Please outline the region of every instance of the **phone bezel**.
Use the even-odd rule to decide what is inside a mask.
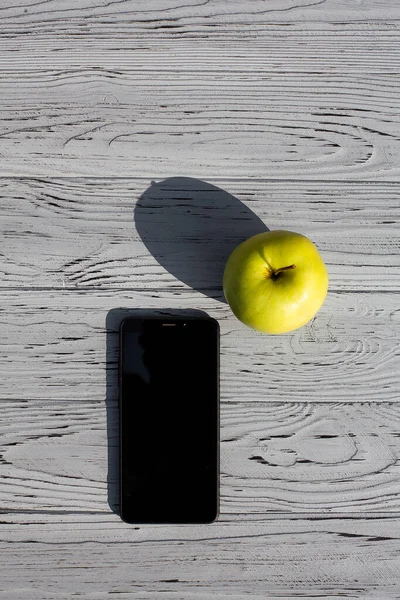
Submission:
[[[220,327],[218,321],[210,316],[160,314],[148,316],[128,316],[121,321],[119,329],[119,349],[118,372],[119,392],[118,396],[119,400],[119,438],[121,441],[122,435],[122,401],[121,401],[122,389],[123,336],[125,332],[134,331],[138,331],[145,321],[150,321],[161,326],[167,325],[170,326],[185,327],[189,326],[193,323],[209,323],[215,328],[216,354],[216,380],[217,408],[216,412],[217,418],[216,428],[217,432],[216,449],[216,510],[211,519],[207,520],[189,521],[191,522],[186,524],[210,524],[216,521],[220,514]],[[151,523],[151,521],[142,521],[130,519],[123,507],[122,482],[122,445],[120,442],[119,447],[119,476],[120,480],[119,491],[119,510],[121,519],[128,524],[140,524]],[[173,521],[162,523],[165,524],[179,524]],[[160,521],[153,521],[159,525]]]

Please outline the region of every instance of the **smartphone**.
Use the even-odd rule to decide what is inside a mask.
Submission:
[[[126,318],[120,328],[120,516],[126,523],[209,523],[217,519],[219,504],[219,327],[217,321],[209,317],[192,317],[153,316],[146,318]]]

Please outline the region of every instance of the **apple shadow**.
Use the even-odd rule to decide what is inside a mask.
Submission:
[[[208,316],[203,311],[195,309],[142,309],[120,307],[112,309],[107,313],[105,326],[106,330],[106,396],[105,400],[106,408],[107,434],[107,498],[110,509],[116,514],[120,514],[119,505],[119,494],[120,490],[119,473],[119,406],[118,402],[119,390],[119,330],[121,322],[128,317],[135,317],[140,318],[167,315],[179,317],[201,317]],[[133,424],[132,433],[134,435],[135,424]]]
[[[225,302],[222,290],[222,278],[226,262],[230,254],[236,246],[251,236],[269,230],[262,220],[237,198],[225,191],[205,181],[186,177],[172,177],[151,185],[141,196],[134,210],[134,219],[137,230],[143,242],[158,263],[178,280],[210,297]]]

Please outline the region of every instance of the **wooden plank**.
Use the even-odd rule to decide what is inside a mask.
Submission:
[[[258,23],[260,4],[248,23],[246,8],[257,6],[253,3],[226,3],[220,16],[234,14],[241,23],[218,28],[212,23],[213,3],[206,3],[203,16],[194,17],[192,5],[181,6],[193,19],[183,17],[182,33],[178,23],[167,36],[151,29],[160,26],[160,14],[142,11],[130,3],[125,17],[116,21],[111,11],[122,10],[121,3],[109,10],[84,3],[64,14],[57,3],[57,20],[50,2],[31,6],[26,14],[23,7],[3,11],[5,52],[0,63],[2,124],[0,142],[3,176],[126,176],[167,177],[173,174],[205,178],[223,176],[251,178],[262,177],[337,180],[397,180],[400,166],[399,82],[398,71],[400,40],[397,22],[346,24],[343,11],[336,8],[336,25],[306,21],[314,9],[305,7],[301,26],[270,22],[273,11],[264,16],[265,23]],[[394,0],[385,5],[387,20],[397,7]],[[85,18],[85,27],[70,20],[71,12]],[[296,10],[279,11],[278,18],[294,16]],[[176,17],[165,7],[168,19]]]
[[[332,182],[315,182],[219,179],[209,182],[188,178],[169,178],[156,183],[145,179],[30,179],[0,179],[0,210],[3,233],[0,240],[0,287],[119,288],[174,290],[193,288],[204,293],[221,291],[223,268],[232,249],[243,240],[266,229],[290,229],[308,236],[316,243],[328,267],[331,291],[400,291],[399,266],[400,231],[397,225],[400,218],[400,190],[396,183]]]
[[[265,517],[294,514],[322,515],[327,514],[362,516],[367,514],[392,513],[400,514],[400,495],[398,487],[400,472],[400,436],[397,425],[400,414],[400,403],[357,404],[261,403],[223,403],[221,407],[221,510],[220,521],[230,523],[244,519],[252,521]],[[106,528],[117,522],[109,508],[116,510],[118,503],[118,413],[116,400],[98,404],[88,402],[16,400],[2,402],[0,409],[0,476],[1,480],[0,509],[2,522],[10,524],[56,524],[64,536],[74,519],[81,525],[74,539],[83,541],[90,520],[96,519]],[[18,539],[24,539],[24,529],[19,533]]]
[[[60,17],[46,20],[46,15],[36,21],[32,12],[27,17],[11,22],[2,17],[1,41],[3,52],[0,57],[0,69],[6,82],[22,87],[20,79],[22,73],[30,89],[39,89],[44,82],[52,83],[65,70],[60,86],[71,80],[81,83],[89,76],[97,76],[97,82],[113,77],[118,82],[129,82],[129,76],[153,73],[156,80],[165,77],[170,80],[173,73],[177,81],[185,80],[185,75],[234,75],[237,81],[250,80],[251,76],[271,75],[270,84],[281,80],[284,87],[290,86],[296,74],[320,77],[323,73],[329,74],[325,89],[334,92],[333,84],[334,80],[345,82],[348,75],[354,75],[356,87],[363,81],[367,85],[367,74],[373,76],[370,81],[371,89],[378,91],[376,82],[380,80],[389,84],[387,75],[398,76],[395,60],[399,51],[398,6],[396,0],[391,0],[397,14],[393,22],[385,14],[380,21],[345,22],[341,12],[342,22],[304,20],[300,23],[274,22],[268,17],[250,19],[243,11],[241,23],[229,23],[222,27],[216,27],[209,18],[185,19],[175,28],[157,27],[160,23],[140,18],[140,11],[132,10],[129,20],[100,18],[93,15],[82,22]],[[61,99],[61,91],[58,87],[54,91],[56,98]],[[245,11],[246,1],[240,4]]]
[[[273,89],[262,74],[250,80],[236,81],[235,75],[203,78],[199,87],[195,75],[177,82],[176,76],[155,78],[152,71],[140,80],[136,75],[120,84],[109,77],[97,84],[98,74],[83,77],[82,82],[58,83],[63,80],[56,74],[53,82],[33,89],[21,78],[22,86],[11,82],[12,95],[1,89],[2,96],[11,98],[1,106],[5,125],[0,133],[0,150],[2,154],[2,174],[8,176],[141,176],[156,178],[178,175],[205,178],[220,176],[258,178],[262,177],[337,180],[397,180],[399,169],[399,86],[387,87],[381,76],[375,82],[375,89],[371,90],[369,80],[355,89],[352,75],[343,83],[332,81],[333,93],[324,92],[325,75],[313,81],[295,79],[290,88],[285,88],[279,77]],[[355,99],[361,96],[373,96],[366,113],[359,110],[366,102]],[[384,109],[387,104],[394,108],[394,115]]]
[[[160,34],[171,36],[185,26],[195,28],[197,24],[210,23],[210,28],[220,24],[222,32],[226,31],[228,24],[260,24],[291,23],[303,26],[305,22],[344,24],[354,25],[368,21],[371,27],[378,26],[383,29],[389,24],[395,27],[398,16],[398,5],[396,0],[368,0],[354,5],[342,0],[314,0],[272,0],[266,5],[248,0],[240,2],[232,2],[228,0],[217,0],[210,2],[203,0],[153,0],[149,3],[145,0],[122,0],[118,2],[103,3],[96,0],[75,0],[73,6],[67,5],[61,0],[46,0],[40,2],[21,0],[13,0],[11,6],[2,7],[0,15],[5,26],[19,32],[24,26],[30,32],[42,31],[43,26],[55,24],[68,24],[72,29],[80,27],[84,30],[89,26],[126,27],[141,26],[150,30],[160,30]]]
[[[0,350],[0,398],[51,398],[103,401],[107,389],[108,399],[117,398],[115,371],[117,357],[118,323],[129,311],[116,309],[122,307],[162,310],[203,310],[219,320],[221,328],[221,393],[223,401],[335,402],[352,400],[356,402],[395,401],[399,399],[399,312],[397,295],[380,293],[330,293],[322,309],[310,324],[294,332],[278,336],[268,336],[254,331],[240,323],[232,314],[228,306],[220,301],[193,291],[163,292],[157,289],[140,292],[131,290],[123,291],[23,290],[2,290],[0,297],[0,323],[2,332]],[[106,317],[110,309],[117,310],[108,317],[108,337],[106,341]]]
[[[105,598],[112,594],[125,598],[183,600],[187,598],[199,600],[215,598],[239,600],[244,597],[255,598],[340,598],[398,598],[400,568],[398,558],[400,535],[398,518],[347,520],[282,519],[266,523],[239,522],[206,526],[188,526],[134,527],[116,523],[107,528],[99,527],[95,517],[89,521],[84,540],[79,542],[79,525],[57,532],[42,525],[19,527],[2,526],[0,534],[4,541],[0,542],[3,598],[63,599],[78,594],[85,598]]]

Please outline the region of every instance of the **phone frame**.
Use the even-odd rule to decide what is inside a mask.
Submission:
[[[195,315],[185,314],[163,313],[152,314],[128,315],[121,322],[119,326],[119,333],[118,382],[119,391],[118,396],[119,432],[119,513],[122,520],[129,524],[152,524],[148,521],[144,522],[138,520],[134,521],[124,519],[123,500],[122,465],[123,460],[122,453],[122,425],[123,421],[122,390],[123,368],[122,370],[123,352],[123,335],[126,328],[131,323],[145,321],[163,321],[169,324],[177,326],[185,326],[185,322],[190,321],[212,321],[216,330],[216,414],[216,432],[217,436],[216,443],[216,509],[215,514],[211,520],[192,521],[186,524],[211,524],[216,521],[220,515],[220,329],[218,321],[205,313],[199,315],[197,311]],[[178,523],[171,521],[167,524],[185,524],[180,522]],[[157,520],[154,524],[161,524]],[[131,331],[138,330],[132,327]]]

